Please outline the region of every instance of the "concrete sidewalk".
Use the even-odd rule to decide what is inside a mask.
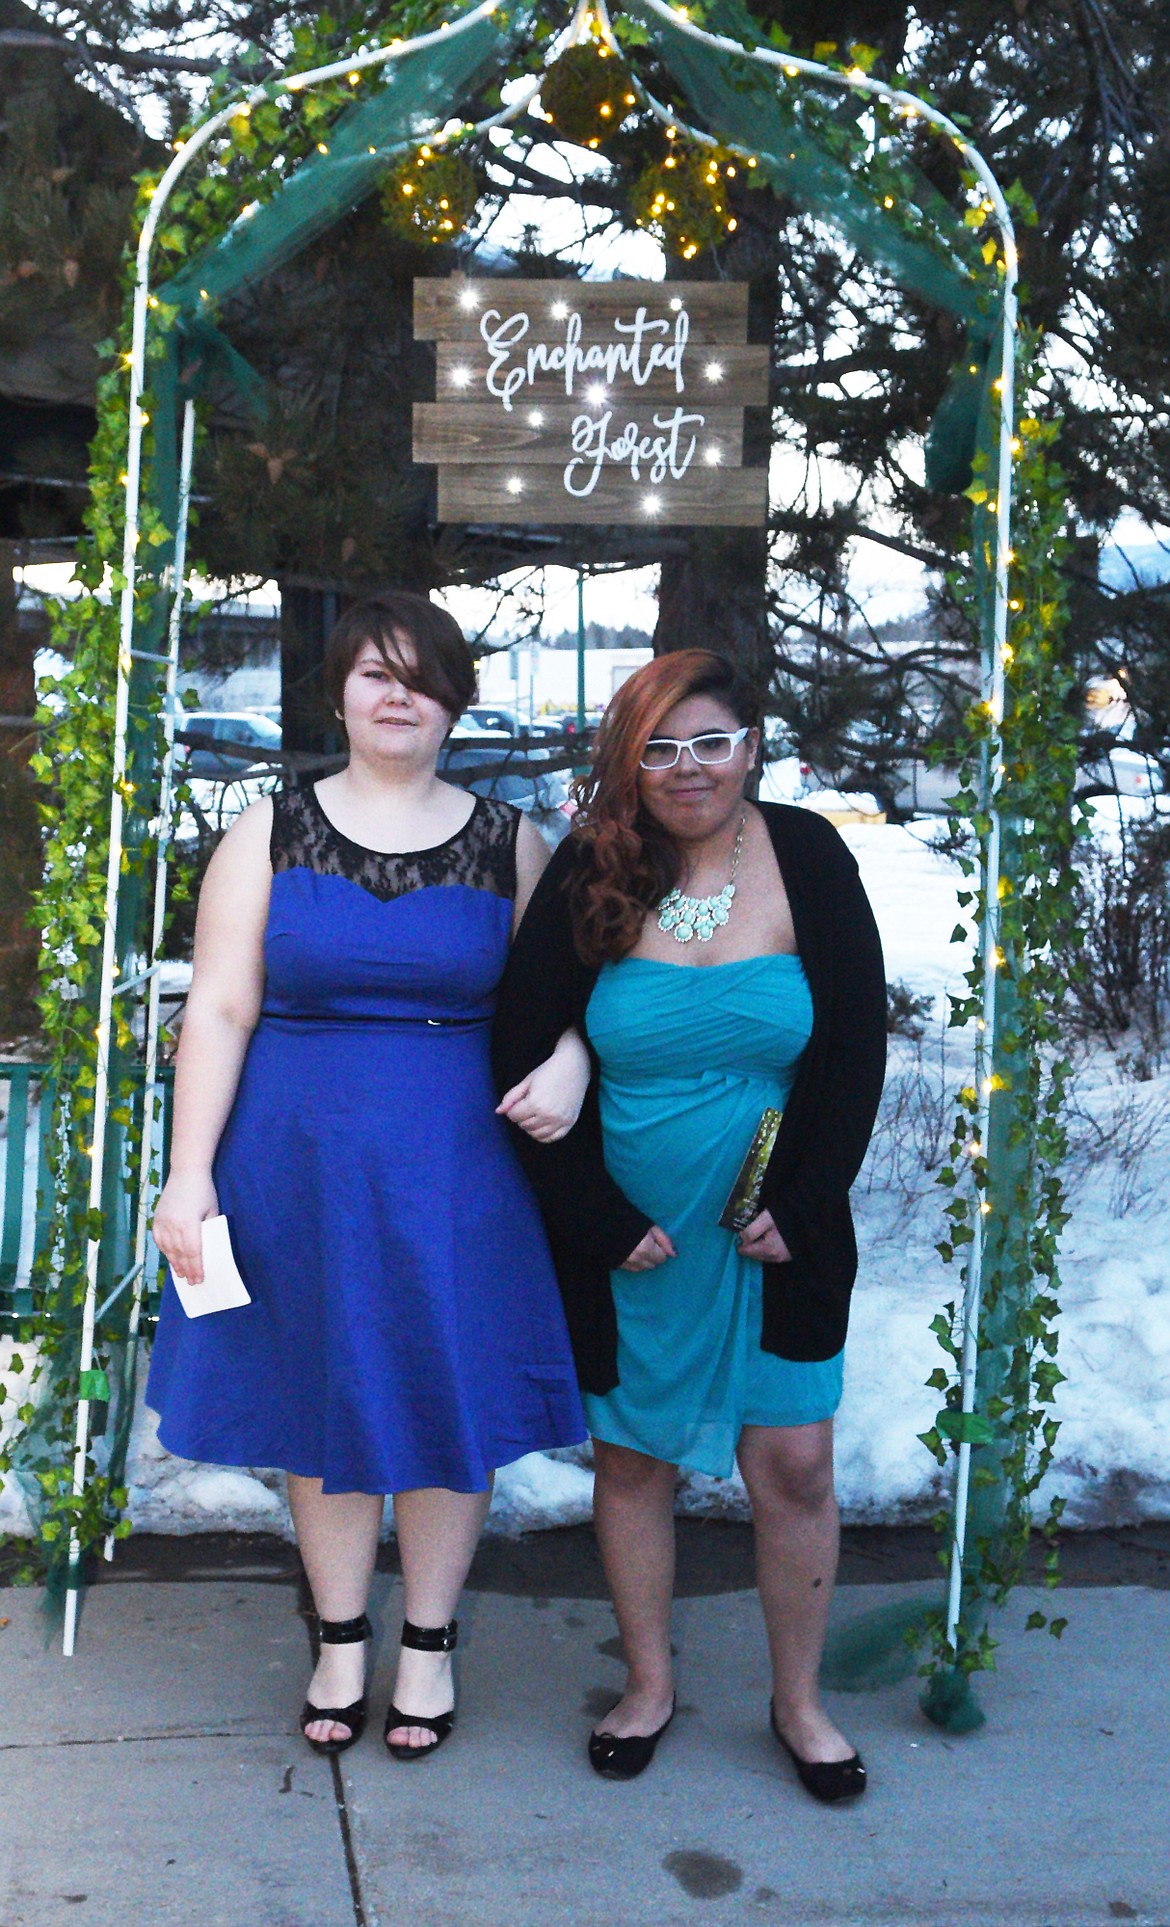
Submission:
[[[951,1741],[920,1718],[914,1681],[831,1703],[869,1762],[872,1791],[854,1810],[821,1810],[805,1796],[766,1732],[766,1675],[757,1601],[742,1590],[679,1600],[675,1623],[680,1685],[678,1718],[647,1775],[628,1786],[598,1781],[583,1755],[587,1724],[612,1701],[620,1676],[611,1611],[600,1599],[469,1593],[462,1611],[460,1720],[450,1743],[426,1766],[400,1766],[382,1754],[380,1733],[401,1606],[397,1580],[379,1574],[373,1731],[335,1767],[311,1754],[291,1727],[309,1672],[308,1642],[294,1587],[240,1570],[225,1578],[96,1586],[88,1596],[76,1659],[46,1649],[35,1593],[1,1591],[0,1927],[401,1927],[673,1927],[691,1922],[842,1927],[1090,1927],[1120,1919],[1170,1927],[1170,1592],[1137,1587],[1066,1589],[1061,1601],[1071,1623],[1061,1643],[1020,1630],[1031,1601],[1021,1595],[1003,1624],[999,1674],[980,1688],[989,1721],[978,1735]],[[837,1608],[848,1617],[914,1592],[914,1586],[843,1586]]]

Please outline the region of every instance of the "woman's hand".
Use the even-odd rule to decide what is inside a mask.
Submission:
[[[655,1224],[649,1230],[619,1269],[632,1272],[643,1272],[656,1268],[670,1258],[678,1255],[670,1237],[662,1228]]]
[[[497,1107],[497,1114],[504,1116],[539,1142],[552,1143],[564,1138],[576,1123],[589,1083],[592,1066],[587,1049],[576,1031],[570,1027],[563,1033],[551,1055],[508,1092]]]
[[[216,1191],[210,1173],[186,1174],[171,1174],[161,1194],[152,1226],[155,1243],[176,1273],[194,1286],[203,1283],[201,1227],[203,1221],[218,1215],[219,1209]]]
[[[741,1255],[758,1262],[777,1264],[791,1261],[791,1254],[769,1211],[763,1211],[740,1233],[737,1247]]]

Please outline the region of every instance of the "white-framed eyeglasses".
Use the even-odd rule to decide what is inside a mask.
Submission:
[[[708,766],[726,763],[731,760],[737,747],[749,734],[749,728],[745,726],[734,732],[708,732],[688,739],[652,738],[646,745],[640,759],[640,767],[647,770],[664,771],[674,767],[684,749],[689,750],[696,763]]]

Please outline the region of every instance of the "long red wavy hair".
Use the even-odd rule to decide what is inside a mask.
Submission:
[[[759,702],[743,676],[728,659],[709,650],[685,649],[658,657],[635,672],[611,698],[596,737],[590,771],[575,787],[579,806],[571,834],[580,851],[568,889],[576,946],[583,960],[593,965],[621,959],[637,944],[647,910],[662,900],[680,879],[683,865],[676,844],[642,806],[639,790],[640,761],[646,745],[671,710],[690,695],[714,694],[740,723],[754,728],[759,722]]]

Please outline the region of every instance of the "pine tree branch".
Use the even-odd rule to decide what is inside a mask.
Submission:
[[[776,532],[795,535],[812,534],[823,543],[826,533],[870,541],[918,561],[932,570],[944,571],[953,559],[945,552],[929,549],[904,537],[877,529],[855,516],[838,514],[824,515],[801,515],[779,509],[770,516],[770,525]]]
[[[230,63],[151,51],[136,51],[76,40],[69,37],[20,29],[0,30],[0,49],[55,51],[70,61],[84,65],[92,71],[104,65],[114,66],[128,72],[158,72],[212,77],[225,71],[232,71]],[[249,68],[248,79],[261,79],[265,77],[261,69]]]
[[[526,161],[502,154],[497,150],[490,155],[489,168],[505,170],[510,177],[505,189],[509,194],[537,194],[547,198],[565,198],[567,183],[547,174]],[[621,196],[599,184],[592,184],[580,177],[575,177],[571,187],[571,198],[580,202],[603,207],[617,214]],[[504,184],[493,183],[497,188]]]

